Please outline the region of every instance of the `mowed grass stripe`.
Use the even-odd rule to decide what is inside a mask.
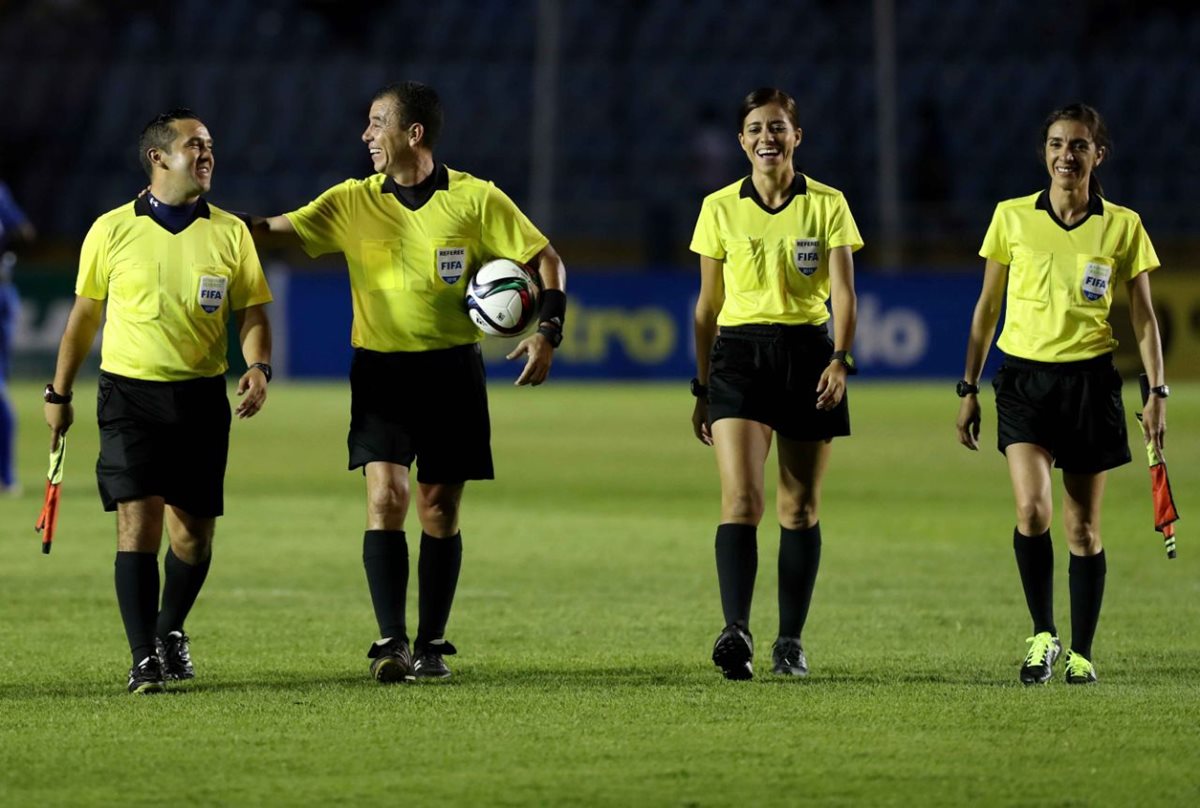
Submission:
[[[381,689],[368,679],[365,652],[375,633],[361,565],[364,494],[360,474],[345,472],[346,386],[279,383],[262,417],[236,424],[213,573],[189,624],[199,679],[162,697],[135,699],[123,693],[127,654],[112,592],[113,517],[101,513],[94,486],[95,424],[84,403],[72,438],[58,539],[52,556],[42,557],[33,531],[46,452],[36,385],[16,384],[26,495],[1,502],[0,796],[7,805],[177,802],[182,805],[335,804],[366,800],[443,800],[451,804],[911,804],[1179,804],[1200,798],[1196,761],[1200,541],[1188,538],[1200,477],[1189,449],[1200,435],[1199,385],[1172,386],[1168,456],[1181,512],[1179,560],[1168,562],[1150,525],[1148,476],[1140,460],[1111,474],[1103,525],[1111,572],[1096,647],[1099,687],[1022,689],[1015,680],[1029,627],[1011,554],[1012,504],[1002,457],[994,451],[994,416],[985,403],[984,451],[970,454],[953,442],[956,401],[945,384],[859,384],[851,391],[855,436],[837,442],[825,489],[823,567],[805,640],[814,675],[803,683],[761,676],[775,628],[774,558],[779,535],[769,506],[760,534],[760,569],[754,615],[760,677],[748,684],[726,683],[706,659],[721,622],[711,553],[719,493],[711,452],[690,436],[690,398],[682,385],[553,384],[529,391],[492,383],[497,481],[469,485],[464,515],[465,567],[448,635],[461,648],[450,683]],[[1056,520],[1057,610],[1065,641],[1069,636],[1065,546]],[[409,519],[414,560],[418,527]]]

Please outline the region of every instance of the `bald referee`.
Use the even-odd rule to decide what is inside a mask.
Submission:
[[[101,446],[96,471],[104,510],[117,512],[116,593],[132,656],[127,690],[138,694],[160,692],[166,679],[191,679],[194,673],[184,622],[208,574],[216,517],[223,513],[223,485],[231,417],[224,376],[228,368],[226,319],[234,313],[247,370],[237,384],[239,418],[255,416],[266,401],[272,335],[264,306],[271,298],[253,243],[242,220],[205,202],[215,163],[212,138],[204,124],[188,109],[175,109],[157,116],[143,129],[138,146],[140,161],[150,177],[149,193],[98,218],[83,241],[74,305],[61,342],[54,381],[45,387],[45,414],[55,448],[73,422],[72,398],[75,379],[105,314],[97,413]],[[158,556],[164,524],[169,538],[160,611]]]
[[[465,312],[464,295],[469,275],[488,259],[504,257],[537,268],[544,289],[538,332],[520,342],[509,357],[527,359],[517,385],[537,385],[545,381],[561,336],[566,304],[564,265],[548,240],[495,184],[450,168],[433,157],[443,118],[441,102],[431,87],[413,81],[383,87],[372,99],[362,138],[376,173],[366,180],[346,180],[294,212],[254,222],[258,228],[294,237],[310,256],[342,252],[348,264],[353,306],[349,469],[364,468],[368,498],[362,558],[381,638],[369,648],[371,674],[380,682],[451,676],[444,658],[456,650],[444,637],[463,557],[458,515],[466,480],[493,479],[489,418],[484,371],[478,344],[482,337]],[[418,570],[419,622],[414,646],[410,651],[405,605],[410,555],[404,526],[411,499],[410,466],[417,465],[416,510],[422,530]]]

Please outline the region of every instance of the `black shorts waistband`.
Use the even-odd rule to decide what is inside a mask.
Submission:
[[[748,324],[735,326],[720,326],[718,335],[723,338],[738,339],[766,342],[779,342],[796,341],[827,336],[828,332],[826,324],[814,325],[810,324],[787,325],[783,324]]]
[[[479,343],[467,343],[467,344],[438,349],[433,349],[422,351],[404,351],[384,352],[358,347],[354,347],[354,354],[365,359],[376,359],[385,360],[390,357],[419,357],[426,356],[430,357],[447,356],[467,352],[477,352],[481,350]]]
[[[147,389],[190,388],[196,388],[220,384],[223,390],[225,384],[225,375],[220,375],[209,377],[197,377],[192,379],[173,381],[149,380],[128,377],[102,370],[99,375],[102,379],[107,378],[126,386],[141,387]]]
[[[1070,374],[1092,372],[1113,368],[1113,356],[1111,352],[1090,359],[1067,362],[1044,362],[1005,355],[1004,365],[1015,369],[1045,372],[1065,375]]]

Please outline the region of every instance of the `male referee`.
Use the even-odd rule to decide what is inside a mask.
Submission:
[[[368,649],[373,677],[382,682],[451,676],[443,656],[456,653],[444,636],[458,580],[462,554],[459,513],[466,480],[493,479],[489,416],[479,332],[466,315],[463,293],[472,271],[489,259],[503,257],[536,267],[544,289],[537,333],[521,341],[508,358],[528,357],[517,385],[537,385],[545,381],[561,337],[566,305],[564,264],[547,239],[495,184],[453,169],[435,160],[433,151],[444,119],[440,101],[433,88],[413,81],[383,87],[371,100],[367,129],[361,134],[376,173],[366,180],[348,180],[327,190],[313,202],[286,215],[254,220],[256,228],[289,235],[311,256],[343,252],[349,269],[353,308],[349,469],[364,468],[368,499],[362,558],[381,638]],[[422,530],[418,568],[419,624],[411,653],[405,611],[410,556],[403,524],[410,504],[410,467],[417,462],[417,511]]]
[[[137,145],[141,162],[150,177],[149,194],[98,217],[83,242],[74,304],[61,342],[54,381],[45,388],[45,414],[55,448],[73,422],[72,397],[75,377],[93,342],[107,299],[97,411],[101,447],[96,476],[105,511],[117,511],[116,595],[133,659],[127,689],[134,694],[161,692],[167,679],[191,679],[194,673],[184,622],[208,574],[216,517],[223,513],[223,490],[231,417],[224,375],[228,367],[226,321],[231,310],[236,317],[243,355],[249,367],[237,384],[239,418],[252,417],[264,406],[270,375],[271,332],[264,305],[272,299],[248,230],[240,219],[207,203],[202,196],[210,187],[214,164],[213,141],[205,125],[188,109],[175,109],[155,117],[143,130]],[[169,538],[160,611],[158,556],[164,524]]]

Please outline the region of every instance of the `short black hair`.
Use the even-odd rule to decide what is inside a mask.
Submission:
[[[159,114],[146,124],[142,131],[138,142],[139,160],[147,175],[153,177],[152,171],[153,167],[147,155],[149,148],[156,148],[169,152],[172,143],[176,135],[171,124],[178,120],[200,120],[199,116],[190,109],[179,107]]]
[[[399,115],[399,124],[402,128],[410,126],[414,123],[421,123],[424,129],[423,143],[431,150],[436,144],[443,124],[443,113],[440,98],[432,87],[416,81],[407,81],[388,85],[378,90],[372,98],[372,103],[391,97]]]

